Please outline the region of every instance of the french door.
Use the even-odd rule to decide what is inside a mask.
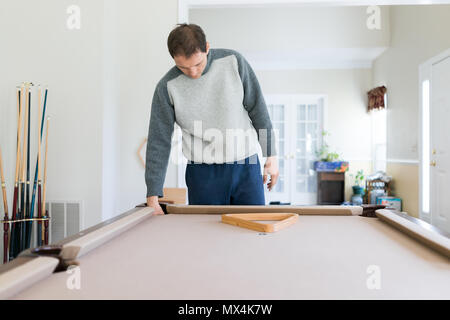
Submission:
[[[274,189],[270,192],[266,191],[266,202],[277,201],[300,205],[317,204],[317,176],[312,165],[316,159],[316,153],[322,144],[322,137],[324,112],[326,97],[319,95],[272,95],[266,97],[269,112],[276,135],[280,174],[278,182]]]

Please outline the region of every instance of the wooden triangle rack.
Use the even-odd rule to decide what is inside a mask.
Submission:
[[[287,227],[295,223],[298,218],[298,214],[292,213],[243,213],[241,214],[222,214],[222,222],[233,225],[261,232],[275,232]],[[256,222],[257,221],[278,221],[272,224]]]

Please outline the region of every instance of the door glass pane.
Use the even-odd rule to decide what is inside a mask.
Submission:
[[[318,149],[318,144],[317,146],[318,140],[311,140],[310,143],[310,147],[309,151],[313,157],[314,156],[315,156]]]
[[[279,159],[279,175],[281,176],[285,174],[285,172],[284,159]]]
[[[306,125],[303,123],[298,123],[297,126],[297,138],[300,139],[305,139],[306,137]]]
[[[308,175],[313,175],[315,174],[314,165],[315,160],[309,160],[308,167]]]
[[[284,121],[284,105],[276,105],[274,106],[273,117],[273,121]]]
[[[307,126],[307,135],[306,135],[308,139],[317,139],[317,124],[315,123],[308,123]]]
[[[306,175],[307,173],[306,160],[304,159],[297,159],[296,162],[297,167],[296,172],[297,172],[297,176]]]
[[[313,193],[317,191],[316,182],[316,175],[311,175],[313,176],[308,176],[308,190],[307,192],[309,193]]]
[[[297,188],[297,192],[306,192],[306,178],[304,177],[300,177],[297,179],[297,183],[296,186],[297,184],[296,190]]]
[[[285,152],[284,150],[285,142],[284,140],[279,140],[278,147],[278,153],[279,157],[284,156]]]
[[[268,111],[270,119],[273,121],[273,106],[274,105],[270,104],[268,106]]]
[[[316,121],[318,117],[317,116],[317,105],[315,104],[311,104],[313,105],[308,105],[308,120],[311,121]]]
[[[279,177],[277,183],[274,188],[275,189],[271,189],[275,192],[285,192],[284,187],[285,166],[285,162],[284,159],[279,159]]]
[[[280,122],[276,122],[272,124],[274,125],[273,126],[276,131],[277,129],[276,136],[279,139],[284,139],[284,123]]]
[[[297,116],[297,121],[305,121],[306,119],[306,106],[304,105],[298,105]]]
[[[297,140],[296,157],[305,157],[306,155],[306,141],[304,140]]]
[[[271,189],[275,192],[282,192],[280,193],[284,192],[284,179],[283,177],[279,177],[279,178],[276,185],[275,185],[274,189]]]

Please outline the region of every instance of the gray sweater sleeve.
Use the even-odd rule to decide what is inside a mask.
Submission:
[[[254,127],[258,135],[259,143],[261,147],[263,156],[267,157],[276,155],[275,141],[275,137],[272,125],[266,104],[258,81],[255,74],[250,65],[245,59],[244,57],[236,52],[236,56],[238,61],[238,67],[244,90],[244,106],[248,113]]]
[[[147,188],[147,197],[154,196],[163,196],[163,187],[171,149],[171,141],[174,129],[175,115],[174,109],[170,102],[166,87],[163,83],[159,83],[154,94],[152,103],[146,154],[146,160],[145,177]]]

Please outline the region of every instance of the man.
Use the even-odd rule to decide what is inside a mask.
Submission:
[[[158,83],[153,97],[146,156],[147,205],[155,209],[155,214],[163,214],[157,198],[163,196],[163,186],[170,153],[172,136],[175,122],[181,127],[183,136],[183,154],[188,160],[186,171],[186,182],[188,189],[189,204],[230,205],[265,205],[263,186],[271,175],[267,186],[269,191],[275,186],[279,174],[272,125],[260,87],[255,75],[247,61],[237,51],[222,49],[210,49],[202,29],[194,24],[179,24],[168,36],[168,49],[176,65]],[[258,142],[266,159],[262,178],[257,153]]]

